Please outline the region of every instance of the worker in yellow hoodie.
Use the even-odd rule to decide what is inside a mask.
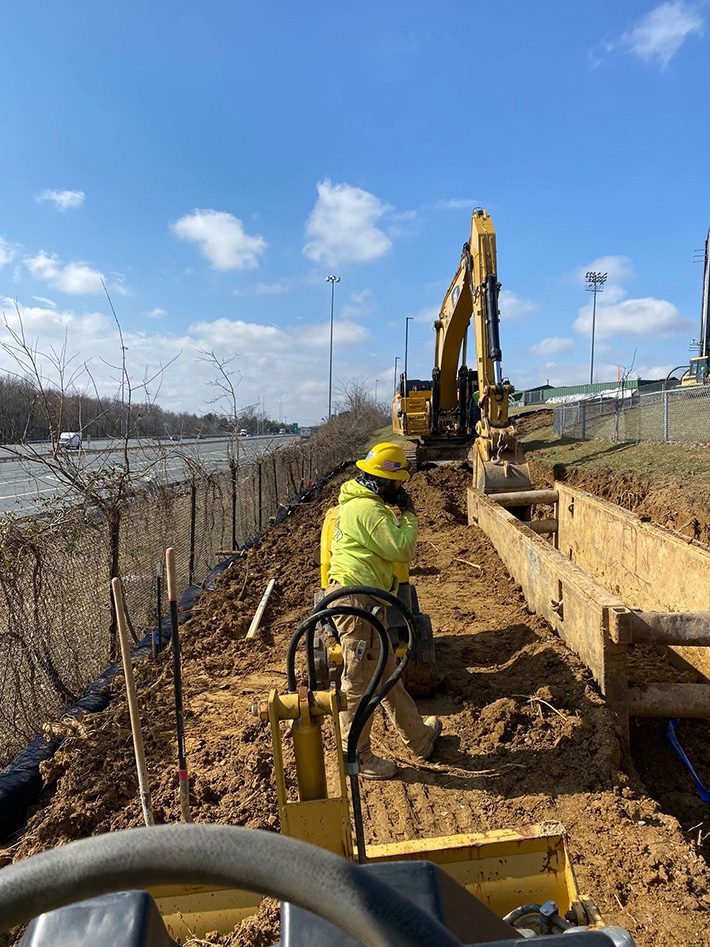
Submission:
[[[418,525],[411,500],[401,486],[409,476],[405,454],[400,445],[381,443],[374,446],[363,460],[357,460],[358,476],[344,483],[340,491],[338,511],[332,537],[327,593],[345,586],[367,585],[390,592],[397,592],[393,563],[408,563],[414,555]],[[337,616],[334,621],[340,637],[343,660],[343,691],[347,699],[347,709],[340,714],[341,734],[345,748],[355,711],[374,673],[379,652],[379,639],[368,622],[353,616]],[[434,716],[423,719],[400,679],[382,702],[404,743],[414,755],[425,761],[430,757],[441,731],[441,722]],[[358,745],[361,777],[368,779],[384,780],[396,776],[397,768],[393,762],[376,756],[370,748],[371,717],[361,735]],[[382,605],[374,597],[355,595],[339,600],[337,604],[348,604],[369,610]],[[395,656],[391,652],[381,681],[386,680],[396,668]]]

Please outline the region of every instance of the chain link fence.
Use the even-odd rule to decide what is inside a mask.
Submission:
[[[699,387],[678,388],[645,394],[632,393],[627,397],[588,399],[558,406],[554,409],[553,430],[558,436],[581,440],[603,440],[613,442],[634,442],[643,441],[679,443],[710,442],[710,385]]]
[[[73,510],[56,519],[46,517],[0,520],[0,767],[6,765],[18,750],[76,699],[93,679],[117,657],[115,624],[110,597],[110,580],[116,551],[134,641],[157,623],[157,572],[162,566],[165,547],[175,547],[178,587],[201,582],[215,563],[262,533],[287,501],[351,455],[347,446],[324,439],[317,439],[268,453],[243,464],[233,457],[227,469],[211,473],[191,464],[189,478],[181,483],[144,487],[122,505],[119,517],[108,519],[96,511]],[[167,595],[163,596],[163,615],[167,615]]]

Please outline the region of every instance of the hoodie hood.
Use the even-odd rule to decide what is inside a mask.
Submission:
[[[339,495],[339,504],[343,505],[355,498],[366,498],[382,502],[378,494],[364,486],[355,479],[352,479],[345,482],[341,487]]]

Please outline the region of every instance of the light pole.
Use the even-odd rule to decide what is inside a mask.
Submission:
[[[331,303],[330,326],[329,372],[328,407],[328,420],[330,420],[332,415],[332,373],[333,351],[333,336],[334,314],[334,287],[336,283],[340,282],[340,277],[336,275],[328,275],[324,280],[331,284]]]
[[[595,330],[596,312],[596,301],[597,293],[603,292],[603,284],[606,282],[608,274],[594,271],[588,271],[585,276],[586,284],[586,291],[593,292],[593,312],[591,342],[590,375],[590,385],[593,384],[594,358]]]
[[[394,366],[394,374],[393,393],[393,397],[396,396],[397,390],[397,372],[398,364],[400,357],[395,355]]]
[[[404,395],[405,399],[404,404],[404,427],[406,431],[406,419],[407,413],[406,408],[408,397],[408,376],[407,372],[408,366],[408,326],[410,321],[413,321],[413,317],[405,317],[405,338],[404,371]]]
[[[405,384],[407,378],[408,356],[408,323],[414,319],[414,317],[405,317],[405,347],[404,362],[404,366]],[[406,389],[405,392],[406,395]]]
[[[377,405],[378,388],[379,380],[379,379],[375,379],[375,387],[374,400]]]

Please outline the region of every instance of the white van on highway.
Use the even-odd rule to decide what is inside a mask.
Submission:
[[[58,447],[68,450],[80,450],[82,445],[82,434],[79,432],[63,432],[59,434]]]

